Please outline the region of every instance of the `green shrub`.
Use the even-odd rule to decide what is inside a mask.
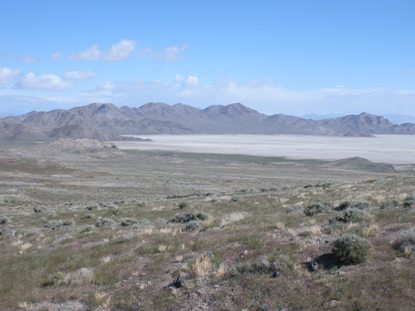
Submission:
[[[198,226],[200,226],[198,221],[191,221],[187,223],[183,230],[183,231],[187,232],[192,231],[194,231],[200,227]]]
[[[209,216],[206,214],[202,212],[196,214],[196,218],[201,221],[203,221],[207,220]]]
[[[208,217],[208,215],[204,213],[195,213],[197,214],[190,213],[187,213],[183,214],[179,214],[175,215],[175,217],[169,220],[168,223],[187,223],[192,221],[196,221],[198,220],[203,221],[207,219]]]
[[[179,208],[182,209],[188,208],[189,206],[190,205],[186,202],[180,202],[179,204]]]
[[[285,255],[281,255],[277,256],[261,256],[252,262],[246,262],[237,266],[237,271],[242,274],[250,273],[255,274],[267,274],[276,272],[279,274],[283,273],[287,273],[294,270],[294,266],[293,259]]]
[[[75,225],[74,221],[72,220],[50,220],[52,221],[48,221],[44,226],[45,228],[49,228],[53,230],[63,229],[67,229]]]
[[[58,271],[59,272],[55,272],[48,275],[45,282],[43,282],[42,286],[58,286],[62,284],[64,280],[65,276],[66,275],[62,272]]]
[[[306,207],[304,210],[304,214],[307,216],[313,216],[318,214],[327,212],[329,211],[331,206],[329,204],[325,203],[317,203]]]
[[[333,219],[329,221],[332,223],[336,222],[345,223],[355,223],[362,222],[364,218],[364,214],[362,210],[357,208],[347,208],[347,209],[343,211],[340,215],[337,216]]]
[[[380,204],[380,209],[393,208],[400,206],[400,202],[399,201],[394,199],[395,200],[389,200],[382,202],[381,206]]]
[[[415,234],[412,233],[399,239],[393,244],[393,248],[402,256],[410,257],[415,251]]]
[[[342,202],[339,206],[335,208],[336,210],[341,211],[345,210],[349,208],[354,208],[362,210],[365,209],[369,208],[370,205],[369,202],[364,201],[360,201],[356,202],[344,201],[346,202]]]
[[[403,207],[406,208],[411,208],[415,207],[415,195],[411,196],[410,196],[404,199],[403,203]]]
[[[341,263],[348,265],[349,264],[357,264],[365,262],[367,258],[369,253],[370,245],[367,240],[354,234],[346,234],[336,239],[333,243],[333,253]]]

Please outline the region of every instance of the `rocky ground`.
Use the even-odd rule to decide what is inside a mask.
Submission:
[[[0,310],[415,310],[415,176],[412,171],[395,171],[388,165],[368,163],[360,158],[338,163],[248,156],[126,151],[117,150],[114,146],[90,142],[62,142],[31,146],[5,146],[0,153]]]

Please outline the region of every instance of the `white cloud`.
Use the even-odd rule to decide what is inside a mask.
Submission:
[[[67,80],[59,76],[54,74],[36,75],[32,72],[30,72],[22,77],[22,79],[17,83],[15,87],[19,89],[40,90],[49,90],[53,91],[58,90],[64,90],[73,87],[74,83],[73,81]]]
[[[19,62],[29,63],[33,63],[37,61],[38,60],[37,57],[30,55],[24,55],[18,54],[11,52],[1,52],[0,55],[2,57],[6,57],[11,58]]]
[[[167,61],[174,61],[178,60],[181,54],[187,49],[187,45],[182,45],[180,46],[173,46],[167,47],[164,49],[160,51],[149,48],[148,48],[141,50],[141,56],[151,58],[155,59],[159,59]]]
[[[113,45],[107,50],[102,50],[96,43],[82,52],[69,55],[69,59],[74,60],[86,60],[93,61],[102,60],[110,62],[126,60],[135,53],[137,44],[136,41],[124,39]],[[144,58],[149,58],[168,61],[170,62],[178,60],[183,52],[187,49],[187,45],[173,45],[160,50],[149,48],[143,48],[138,50],[138,53]],[[52,58],[57,59],[61,58],[63,54],[59,52],[52,53]]]
[[[93,72],[89,71],[69,71],[65,73],[64,76],[66,79],[75,80],[84,80],[93,78],[97,75]]]
[[[188,86],[193,87],[191,86],[196,86],[199,84],[199,80],[197,76],[187,75],[188,76],[176,75],[176,79],[175,79],[180,85],[181,86]]]
[[[111,90],[115,88],[115,84],[111,82],[104,82],[103,84],[99,86],[100,89],[105,90]]]
[[[33,56],[29,55],[24,55],[19,57],[19,61],[26,63],[33,63],[37,61],[37,58]]]
[[[126,40],[121,40],[119,43],[112,45],[108,51],[102,51],[96,43],[87,49],[79,53],[70,55],[69,58],[73,60],[104,60],[112,62],[113,61],[119,61],[124,60],[130,57],[134,53],[136,45],[136,41]]]
[[[186,50],[187,48],[186,44],[181,46],[172,46],[165,48],[163,55],[165,60],[170,61],[175,61],[179,58],[180,54]]]
[[[73,54],[69,56],[70,59],[75,60],[98,60],[101,58],[102,54],[97,44],[95,44],[93,45],[87,49],[77,54]]]
[[[53,55],[51,55],[53,59],[57,60],[62,58],[63,57],[63,53],[58,51],[55,52],[51,54]]]
[[[104,55],[104,59],[108,61],[118,61],[126,59],[132,54],[134,53],[136,45],[136,42],[128,40],[121,40],[118,44],[112,45],[109,51]]]
[[[4,85],[12,83],[19,75],[20,74],[20,70],[6,67],[0,67],[0,85]]]

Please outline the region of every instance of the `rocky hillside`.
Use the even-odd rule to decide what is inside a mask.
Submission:
[[[76,107],[68,110],[58,109],[45,112],[32,112],[19,116],[0,119],[0,139],[12,141],[39,140],[45,140],[61,138],[119,139],[121,134],[232,134],[236,133],[245,134],[297,134],[347,136],[369,136],[375,134],[415,134],[415,125],[408,123],[400,125],[395,125],[385,118],[365,113],[318,121],[280,114],[269,116],[258,112],[239,103],[227,105],[214,105],[201,109],[182,104],[170,105],[162,103],[149,103],[137,108],[133,107],[118,107],[112,104],[102,104],[95,103],[84,106]]]

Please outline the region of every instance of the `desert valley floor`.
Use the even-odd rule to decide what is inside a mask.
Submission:
[[[413,166],[414,149],[409,141],[397,154],[392,141],[389,146],[392,153],[383,148],[373,153],[379,157],[382,150],[387,154],[383,159],[369,157],[373,162],[361,158],[365,155],[351,153],[334,159],[314,156],[311,149],[300,160],[267,155],[209,153],[203,149],[196,153],[174,147],[169,150],[122,150],[128,144],[157,144],[157,138],[152,142],[117,142],[121,150],[97,141],[65,140],[49,143],[18,145],[3,144],[0,153],[0,310],[301,310],[415,310],[415,177]],[[343,261],[334,250],[338,238],[345,235],[364,240],[364,260],[352,263]]]
[[[415,164],[415,138],[411,135],[377,135],[369,137],[316,136],[306,135],[240,135],[146,135],[141,137],[152,141],[121,141],[115,142],[120,149],[133,150],[161,150],[197,153],[240,154],[260,156],[279,157],[286,157],[296,159],[338,160],[353,157],[361,157],[372,161],[396,164]]]

